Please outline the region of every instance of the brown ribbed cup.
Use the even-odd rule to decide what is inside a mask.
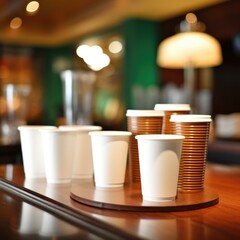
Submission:
[[[126,117],[127,115],[127,125],[128,131],[129,131],[133,134],[130,136],[129,147],[128,170],[129,170],[129,180],[132,182],[140,182],[140,170],[139,163],[138,146],[137,141],[135,138],[136,135],[145,134],[161,134],[162,132],[162,126],[164,114],[162,111],[150,110],[127,110]]]
[[[204,187],[204,181],[208,143],[210,127],[211,120],[211,116],[207,115],[189,114],[185,115],[172,115],[170,120],[174,125],[174,133],[176,134],[185,136],[185,139],[183,140],[181,160],[180,165],[180,169],[178,183],[178,189],[183,192],[191,192],[202,191]]]
[[[164,112],[163,126],[162,133],[165,134],[173,134],[174,132],[174,125],[170,120],[171,115],[176,114],[189,114],[191,110],[190,105],[188,104],[156,104],[154,108],[155,110],[159,110]]]

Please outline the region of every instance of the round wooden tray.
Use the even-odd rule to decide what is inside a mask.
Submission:
[[[81,181],[73,182],[70,194],[70,197],[74,200],[80,203],[95,207],[107,209],[117,210],[134,211],[158,211],[162,212],[179,211],[183,211],[192,210],[209,207],[218,203],[219,199],[218,194],[206,188],[202,192],[186,193],[178,192],[176,201],[161,202],[157,202],[143,201],[141,193],[141,188],[140,183],[133,183],[125,184],[123,188],[116,188],[112,189],[95,187],[94,182],[87,180],[83,180]]]

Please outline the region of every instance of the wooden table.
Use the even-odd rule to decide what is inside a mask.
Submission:
[[[61,184],[57,185],[51,184],[46,184],[45,179],[41,179],[28,181],[24,178],[23,170],[21,165],[0,165],[0,192],[6,192],[20,197],[29,203],[62,219],[79,228],[83,228],[90,233],[105,239],[182,239],[186,240],[191,239],[219,239],[217,240],[225,239],[229,240],[236,239],[240,239],[240,167],[230,167],[213,164],[208,164],[206,170],[205,185],[219,194],[219,201],[216,205],[196,210],[171,212],[123,211],[104,209],[100,207],[93,207],[82,204],[70,198],[72,184]]]

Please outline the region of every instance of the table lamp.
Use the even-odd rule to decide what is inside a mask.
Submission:
[[[175,69],[184,68],[184,87],[186,91],[188,100],[193,112],[197,112],[194,97],[195,99],[195,68],[204,68],[213,67],[222,64],[222,58],[221,47],[218,41],[213,37],[203,32],[205,29],[205,25],[197,20],[196,15],[192,13],[188,13],[184,21],[180,25],[180,32],[166,39],[161,42],[158,49],[157,60],[158,65],[164,68],[168,68]]]

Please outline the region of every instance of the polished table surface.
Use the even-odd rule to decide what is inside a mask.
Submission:
[[[71,188],[71,184],[47,184],[45,179],[27,180],[24,177],[23,169],[21,165],[12,165],[0,165],[0,194],[11,194],[12,197],[22,198],[27,204],[31,204],[36,207],[65,221],[77,228],[83,228],[87,233],[83,239],[166,239],[170,240],[177,239],[240,239],[240,166],[227,166],[212,164],[208,164],[206,168],[205,185],[214,191],[219,194],[219,203],[212,206],[195,210],[170,212],[124,211],[111,210],[88,206],[80,203],[70,198]],[[22,215],[27,213],[21,209],[20,214],[16,214],[20,219],[14,223],[19,222],[19,227],[15,226],[7,231],[14,231],[20,228]],[[77,179],[72,182],[77,185]],[[1,223],[4,217],[0,215]],[[10,203],[5,203],[7,208]],[[15,206],[14,211],[18,211]],[[17,239],[25,239],[20,237]]]

